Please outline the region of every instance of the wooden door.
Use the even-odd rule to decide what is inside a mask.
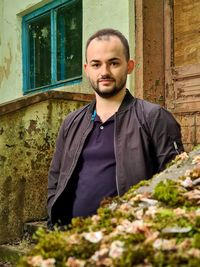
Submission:
[[[186,150],[191,150],[193,146],[200,144],[200,0],[174,0],[172,1],[166,0],[164,6],[164,15],[165,43],[164,41],[165,49],[165,106],[174,113],[175,116],[179,121],[182,127],[183,142]]]
[[[187,152],[200,143],[200,0],[135,0],[136,20],[136,48],[135,52],[136,56],[135,85],[135,96],[141,98],[163,105],[172,112],[181,125],[184,146]]]

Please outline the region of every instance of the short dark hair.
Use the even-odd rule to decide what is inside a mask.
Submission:
[[[87,63],[87,51],[88,47],[92,40],[94,40],[96,37],[98,40],[102,40],[102,37],[107,36],[107,37],[111,36],[115,36],[119,38],[122,44],[124,49],[124,53],[127,61],[130,59],[130,55],[129,46],[128,42],[124,35],[119,31],[111,28],[104,28],[106,29],[102,29],[96,32],[87,40],[85,52],[86,61]]]

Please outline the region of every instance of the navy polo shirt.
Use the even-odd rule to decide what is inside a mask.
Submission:
[[[73,202],[72,209],[72,217],[84,217],[89,216],[95,214],[99,206],[101,201],[106,197],[112,197],[117,195],[116,178],[116,163],[114,149],[114,116],[113,116],[105,122],[103,124],[97,114],[94,120],[93,129],[86,140],[85,144],[76,169],[74,174],[72,178],[75,181]]]

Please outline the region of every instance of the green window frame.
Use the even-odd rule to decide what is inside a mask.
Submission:
[[[26,94],[31,92],[47,90],[69,84],[80,83],[82,79],[82,0],[55,0],[23,17],[22,22],[22,41],[23,59],[23,93]]]

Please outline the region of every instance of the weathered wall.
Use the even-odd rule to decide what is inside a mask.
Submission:
[[[136,49],[135,94],[137,97],[161,104],[171,111],[180,123],[182,130],[183,143],[186,151],[190,151],[194,146],[200,144],[200,124],[199,120],[200,112],[200,52],[198,27],[200,22],[200,2],[197,0],[183,0],[163,1],[157,0],[153,1],[145,0],[135,0],[136,12]]]
[[[143,98],[152,102],[155,102],[159,104],[164,105],[165,96],[164,89],[164,47],[163,43],[164,39],[164,34],[163,5],[164,1],[158,0],[151,1],[147,0],[135,0],[136,12],[136,59],[135,82],[136,82],[135,89],[135,95],[140,98]]]
[[[182,0],[184,1],[174,0],[172,6],[167,8],[166,12],[166,16],[168,16],[168,26],[166,22],[166,33],[172,33],[166,36],[166,53],[168,56],[166,67],[166,105],[175,115],[182,127],[183,140],[186,150],[190,151],[194,145],[200,144],[200,37],[199,33],[200,19],[199,15],[200,11],[200,4],[199,0]],[[171,23],[173,20],[173,27],[171,27]]]
[[[184,145],[184,147],[187,152],[192,150],[194,146],[200,145],[200,112],[191,113],[187,112],[184,112],[180,113],[176,113],[174,114],[178,122],[180,123],[182,132],[182,138]]]
[[[17,98],[23,96],[22,87],[22,83],[23,79],[22,74],[22,24],[21,24],[23,16],[51,1],[49,0],[18,0],[12,1],[0,0],[0,104]],[[103,27],[112,27],[118,29],[124,33],[130,42],[132,55],[134,58],[134,31],[135,27],[134,18],[134,1],[130,0],[117,1],[113,0],[83,0],[83,34],[82,38],[83,46],[83,63],[85,60],[84,49],[86,40],[87,40],[90,34]],[[58,89],[69,92],[86,93],[92,93],[85,76],[83,76],[83,81],[79,84],[61,87]],[[128,81],[128,86],[132,91],[134,86],[133,76]]]
[[[7,114],[5,107],[0,104],[0,204],[0,243],[8,242],[21,236],[24,222],[44,219],[46,216],[46,195],[48,170],[54,147],[56,136],[61,123],[66,114],[78,108],[86,103],[85,101],[79,101],[75,100],[69,95],[63,99],[58,99],[56,95],[45,94],[49,97],[45,97],[40,94],[37,98],[34,104],[29,105],[28,102],[33,103],[34,97],[26,98],[26,101],[20,104],[20,101],[7,105]],[[23,107],[25,103],[26,107]]]

